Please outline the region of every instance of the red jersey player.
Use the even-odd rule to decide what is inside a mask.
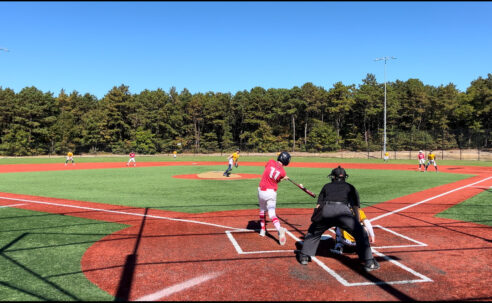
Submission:
[[[132,151],[129,155],[130,158],[126,165],[129,166],[130,162],[134,162],[133,163],[134,168],[136,166],[135,157],[135,153]]]
[[[420,150],[418,155],[419,167],[419,171],[421,171],[421,167],[422,165],[425,169],[425,155],[422,150]]]
[[[282,180],[287,180],[288,178],[283,167],[288,165],[291,157],[288,152],[283,152],[278,155],[277,160],[269,160],[266,165],[258,188],[258,196],[260,211],[260,226],[261,224],[260,236],[265,236],[266,232],[265,215],[265,211],[268,211],[268,214],[271,220],[278,232],[280,245],[284,245],[286,242],[286,229],[280,226],[280,222],[275,213],[277,193],[278,183]]]

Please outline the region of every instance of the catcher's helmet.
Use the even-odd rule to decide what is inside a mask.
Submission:
[[[289,153],[287,152],[282,152],[278,155],[277,160],[277,161],[281,162],[284,166],[287,166],[290,162],[291,157]]]
[[[339,165],[337,168],[333,169],[328,177],[330,177],[333,181],[333,179],[338,180],[346,179],[348,176],[348,175],[344,169]]]

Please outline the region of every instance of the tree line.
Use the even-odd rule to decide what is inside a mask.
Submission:
[[[116,153],[126,153],[132,150],[144,154],[179,152],[228,152],[235,148],[254,152],[296,151],[321,152],[341,150],[370,151],[381,150],[383,145],[384,83],[378,83],[374,74],[368,74],[359,86],[338,82],[328,89],[308,83],[288,89],[256,87],[233,94],[220,92],[190,93],[186,88],[179,92],[173,86],[167,91],[160,89],[131,94],[127,85],[114,86],[101,100],[88,93],[81,95],[77,90],[68,94],[62,89],[57,97],[51,92],[43,92],[34,87],[26,87],[16,94],[12,89],[0,87],[0,154],[12,156],[62,154],[71,151],[78,153],[94,153],[100,151]],[[436,86],[426,85],[417,78],[387,83],[387,150],[476,148],[483,149],[491,147],[492,73],[485,78],[480,77],[472,82],[465,92],[459,91],[454,84]]]

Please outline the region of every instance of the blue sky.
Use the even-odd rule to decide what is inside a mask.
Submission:
[[[0,86],[19,92],[23,87],[34,86],[45,92],[52,91],[56,97],[63,87],[67,92],[91,93],[101,99],[113,86],[128,85],[132,93],[161,88],[167,91],[173,86],[180,92],[185,87],[193,93],[211,91],[233,93],[259,86],[266,88],[291,88],[309,82],[330,89],[337,82],[359,85],[368,73],[374,73],[379,82],[384,82],[384,62],[373,62],[377,57],[392,56],[398,58],[387,63],[387,81],[419,79],[425,84],[437,86],[453,83],[464,92],[472,80],[492,74],[492,2],[0,2],[0,48],[8,48],[10,52],[0,51]]]

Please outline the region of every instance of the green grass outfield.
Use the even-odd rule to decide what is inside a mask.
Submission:
[[[293,156],[291,161],[298,162],[342,163],[383,163],[383,159],[368,159],[346,158],[330,158],[313,155],[314,156]],[[67,157],[58,155],[49,157],[45,156],[39,157],[0,157],[0,165],[5,164],[23,164],[46,163],[64,163]],[[74,159],[76,163],[100,162],[127,162],[129,158],[127,155],[116,156],[116,155],[99,156],[85,155],[82,156],[74,155]],[[225,153],[221,156],[209,155],[195,155],[189,154],[183,155],[179,154],[176,161],[215,161],[227,163],[226,159],[231,153]],[[453,165],[476,166],[492,166],[492,161],[460,160],[440,160],[438,155],[436,160],[439,165]],[[137,162],[149,162],[174,161],[174,158],[170,155],[137,155],[135,158]],[[265,162],[274,156],[250,156],[246,153],[240,153],[239,164],[241,161],[256,162]],[[389,163],[398,164],[413,164],[417,165],[417,158],[406,160],[390,160]]]
[[[226,167],[224,160],[224,165],[198,166],[125,167],[113,169],[70,170],[0,174],[0,191],[5,192],[97,202],[111,204],[153,208],[192,213],[240,209],[256,209],[258,179],[230,180],[191,180],[171,178],[175,174],[193,174],[210,171],[223,171]],[[125,225],[11,208],[0,208],[0,301],[111,301],[115,299],[88,281],[81,271],[80,264],[81,257],[88,247],[106,235],[126,227]],[[471,175],[441,173],[437,174],[431,173],[425,174],[414,171],[348,169],[349,177],[348,181],[357,187],[364,207],[437,186],[466,178]],[[492,204],[489,190],[440,214],[439,216],[491,225]],[[281,182],[279,186],[278,208],[313,208],[316,200],[310,197],[289,182]],[[328,180],[329,169],[286,167],[287,175],[317,193]],[[102,162],[127,161],[127,157],[75,158],[81,162]],[[19,163],[64,163],[64,158],[33,158],[23,159]],[[264,167],[242,166],[232,172],[261,174]],[[223,161],[224,157],[180,157],[180,161]],[[342,159],[313,158],[296,158],[298,162],[342,162]],[[172,157],[137,157],[137,161],[170,161]],[[242,157],[248,161],[265,161],[271,157]],[[381,161],[367,160],[360,163],[381,163]],[[0,163],[5,164],[12,159],[0,159]],[[472,165],[467,161],[463,161],[465,165]],[[349,159],[353,163],[357,159]]]
[[[87,201],[145,208],[148,207],[190,213],[257,208],[257,193],[258,179],[228,180],[197,180],[173,178],[172,175],[193,174],[211,171],[223,171],[225,166],[185,166],[127,167],[108,169],[72,170],[0,174],[0,189],[4,192]],[[358,189],[363,206],[371,205],[423,190],[469,177],[469,175],[444,173],[434,174],[425,174],[414,171],[348,169],[349,181]],[[287,175],[297,182],[303,184],[315,193],[319,193],[324,184],[328,182],[330,169],[286,167]],[[316,201],[289,182],[281,182],[279,186],[277,208],[310,208],[315,206]],[[241,166],[232,173],[243,173],[262,174],[263,166]]]

